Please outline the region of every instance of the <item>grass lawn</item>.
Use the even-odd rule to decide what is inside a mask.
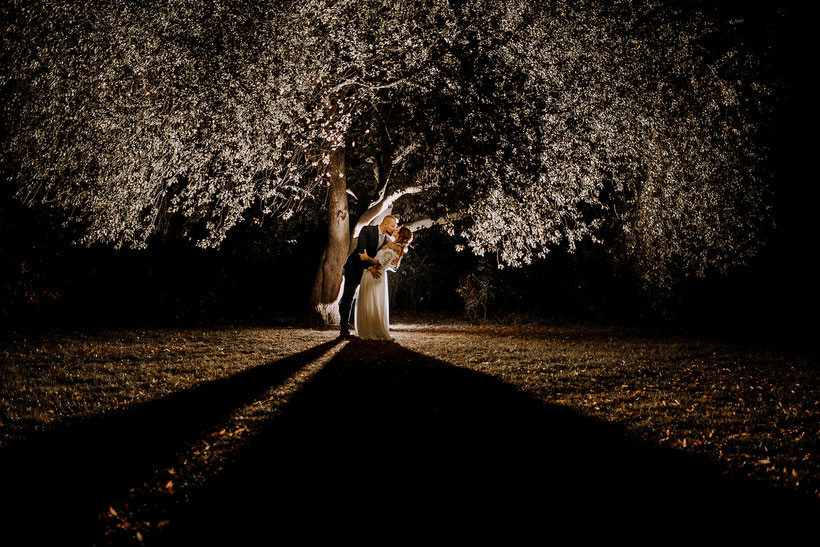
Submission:
[[[365,489],[370,499],[393,500],[398,491],[419,520],[433,527],[455,522],[475,527],[488,514],[507,522],[535,509],[539,502],[524,502],[524,494],[562,494],[569,504],[619,504],[623,498],[651,512],[655,501],[677,507],[699,504],[715,509],[717,497],[736,504],[774,504],[816,511],[820,488],[818,464],[818,370],[816,354],[776,344],[720,341],[627,328],[578,324],[506,326],[478,326],[456,321],[395,321],[395,343],[336,340],[336,331],[289,328],[235,327],[208,329],[86,330],[10,334],[0,344],[0,474],[18,504],[0,528],[15,542],[39,534],[101,544],[179,543],[180,538],[209,537],[208,525],[221,518],[217,534],[273,514],[302,515],[296,508],[329,509],[332,499],[340,522],[350,522],[340,492]],[[422,498],[422,489],[436,491],[422,507],[407,500]]]

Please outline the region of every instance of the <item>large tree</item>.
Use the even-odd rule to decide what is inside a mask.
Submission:
[[[13,1],[4,8],[2,80],[4,138],[0,165],[24,201],[53,203],[87,226],[83,240],[144,247],[161,232],[177,231],[204,247],[217,247],[235,225],[248,216],[285,222],[304,211],[324,211],[329,234],[309,303],[316,318],[334,322],[344,260],[360,228],[394,208],[418,227],[438,222],[461,233],[474,253],[497,253],[499,264],[521,265],[557,246],[600,237],[603,225],[614,249],[642,274],[648,285],[669,286],[678,277],[738,265],[759,250],[762,231],[769,225],[759,132],[771,103],[770,85],[753,52],[726,31],[739,25],[705,3],[677,9],[661,2],[492,0],[483,2],[339,0],[227,2],[169,1],[125,5],[113,2]]]

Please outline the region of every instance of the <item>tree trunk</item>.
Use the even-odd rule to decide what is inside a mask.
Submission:
[[[311,292],[307,317],[308,323],[330,325],[339,323],[338,303],[340,298],[343,269],[348,253],[350,238],[350,232],[345,173],[345,153],[343,147],[332,151],[328,168],[329,177],[328,208],[328,241],[319,263]]]

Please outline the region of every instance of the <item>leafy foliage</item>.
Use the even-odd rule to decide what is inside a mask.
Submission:
[[[462,3],[444,0],[386,3],[367,0],[306,0],[300,3],[167,1],[124,5],[111,1],[18,0],[3,6],[2,122],[6,135],[0,154],[0,168],[17,183],[21,200],[59,204],[71,218],[83,218],[89,227],[82,241],[141,247],[163,232],[182,233],[202,247],[217,247],[242,219],[290,221],[299,213],[314,218],[322,206],[332,152],[344,149],[349,165],[347,184],[362,211],[381,188],[421,188],[395,206],[407,221],[422,216],[462,219],[444,222],[478,254],[497,253],[499,265],[524,265],[562,244],[573,250],[580,240],[605,238],[616,254],[642,273],[646,286],[667,287],[686,275],[728,270],[758,252],[769,221],[762,132],[773,101],[772,80],[742,31],[745,25],[703,2],[682,8],[651,0],[635,2],[505,0]],[[367,163],[381,171],[369,177]]]

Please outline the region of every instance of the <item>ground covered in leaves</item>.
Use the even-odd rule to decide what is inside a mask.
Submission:
[[[13,333],[0,343],[0,470],[8,495],[18,500],[17,510],[5,514],[1,532],[15,543],[43,535],[65,542],[108,544],[168,543],[255,532],[275,514],[291,526],[306,514],[323,510],[349,526],[356,520],[344,508],[351,491],[381,502],[399,494],[418,521],[434,526],[513,521],[528,511],[542,519],[539,503],[559,497],[568,503],[618,506],[625,499],[649,512],[657,504],[674,507],[709,504],[789,507],[816,512],[820,489],[818,464],[818,370],[816,353],[784,344],[730,342],[629,328],[573,324],[480,326],[454,321],[394,321],[395,343],[337,340],[335,331],[276,327],[250,327]],[[383,522],[400,523],[392,510]]]

